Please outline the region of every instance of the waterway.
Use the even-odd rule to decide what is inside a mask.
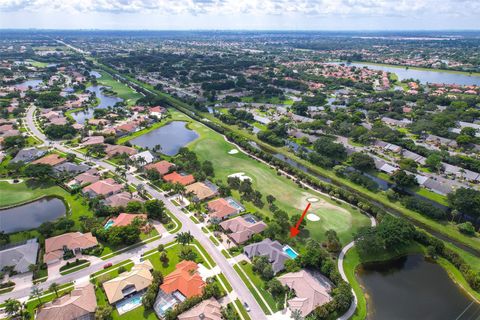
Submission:
[[[404,79],[418,79],[422,83],[456,84],[461,85],[480,85],[480,76],[457,73],[453,73],[445,71],[435,70],[420,70],[398,66],[388,66],[356,62],[352,63],[340,62],[336,62],[333,64],[338,64],[342,63],[350,66],[363,67],[368,67],[369,69],[385,71],[395,73],[398,77],[400,81]]]
[[[0,210],[0,230],[6,233],[10,233],[33,229],[39,227],[43,222],[52,221],[66,215],[66,207],[63,201],[54,197],[47,197],[22,205]]]
[[[86,89],[89,92],[94,92],[99,100],[99,104],[97,106],[79,111],[71,114],[71,115],[75,121],[81,124],[85,123],[89,119],[93,118],[95,108],[105,109],[109,107],[113,107],[116,103],[124,101],[123,99],[115,96],[105,95],[102,90],[103,86],[91,86]]]
[[[480,315],[480,305],[476,303],[452,281],[445,270],[439,265],[426,259],[423,255],[413,254],[386,262],[363,265],[357,270],[357,275],[366,293],[368,316],[368,320],[398,320],[411,319],[434,320],[455,320],[477,319]]]

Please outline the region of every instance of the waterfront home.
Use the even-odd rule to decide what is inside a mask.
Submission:
[[[218,187],[209,181],[207,180],[204,182],[196,182],[187,186],[186,189],[186,193],[189,194],[191,193],[193,196],[193,200],[197,202],[200,201],[214,197],[218,194]]]
[[[70,250],[75,254],[79,253],[87,249],[92,248],[98,245],[98,242],[95,236],[90,232],[84,234],[80,232],[70,232],[57,236],[45,239],[45,247],[44,262],[49,264],[61,261],[66,251]]]
[[[160,106],[150,107],[148,114],[160,118],[162,118],[162,115],[166,113],[167,110],[163,107]]]
[[[107,197],[119,193],[123,189],[122,185],[117,183],[112,177],[107,179],[98,181],[87,186],[82,189],[82,192],[91,198],[101,196]]]
[[[153,283],[153,277],[151,273],[153,266],[149,260],[145,260],[139,264],[133,266],[131,271],[120,274],[118,277],[103,283],[103,287],[108,300],[110,304],[114,304],[134,294],[143,292]]]
[[[222,313],[222,307],[218,301],[213,297],[208,299],[201,302],[192,308],[178,315],[177,320],[197,320],[199,319],[204,320],[223,320]]]
[[[70,293],[45,304],[38,309],[35,319],[40,320],[95,320],[95,312],[97,305],[94,286],[90,283],[86,283],[77,287]]]
[[[131,156],[137,153],[136,149],[131,147],[120,145],[116,145],[106,144],[105,152],[108,159],[117,155],[119,155],[126,154],[130,156]]]
[[[145,166],[145,170],[154,170],[156,171],[162,176],[166,174],[170,171],[171,168],[175,166],[174,164],[169,162],[165,160],[161,160],[161,161],[154,163],[149,164]]]
[[[130,159],[137,163],[141,166],[152,163],[155,158],[150,151],[147,150],[130,156]]]
[[[29,272],[29,266],[32,264],[36,264],[39,245],[36,238],[21,242],[8,244],[0,248],[0,270],[7,266],[12,266],[16,272],[21,273]]]
[[[251,215],[243,215],[221,222],[220,225],[225,231],[230,232],[226,234],[232,239],[235,244],[241,244],[247,241],[255,234],[262,232],[268,226],[262,221],[257,221],[256,218]]]
[[[283,250],[284,246],[277,241],[273,241],[267,237],[263,241],[251,244],[244,247],[244,253],[250,260],[257,256],[266,256],[271,264],[273,270],[275,274],[283,270],[285,261],[289,260],[290,258]]]
[[[163,176],[163,180],[167,182],[174,183],[172,184],[178,183],[183,185],[186,186],[195,182],[195,178],[190,174],[184,174],[175,171],[171,173]]]
[[[221,198],[208,202],[207,207],[209,213],[210,219],[214,222],[218,222],[223,220],[234,215],[244,211],[244,208],[237,202],[232,198]]]
[[[125,213],[121,213],[116,217],[112,218],[109,220],[111,228],[112,227],[118,227],[127,226],[134,222],[135,219],[145,220],[146,222],[147,218],[147,214],[139,214]]]
[[[322,281],[322,283],[308,272],[304,270],[299,271],[286,274],[279,277],[278,279],[283,286],[286,286],[295,292],[295,296],[287,301],[288,306],[291,311],[299,310],[302,316],[305,317],[318,307],[332,301],[332,299],[329,293],[331,289],[330,286],[326,280]]]

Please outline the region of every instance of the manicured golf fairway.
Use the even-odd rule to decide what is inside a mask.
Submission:
[[[234,154],[228,154],[234,147],[219,134],[203,125],[197,122],[193,122],[188,126],[201,136],[196,140],[189,144],[189,148],[196,152],[201,160],[209,160],[213,163],[216,175],[214,180],[220,179],[226,181],[228,175],[241,172],[252,178],[253,188],[263,193],[264,196],[271,194],[277,199],[276,205],[292,215],[301,212],[307,204],[306,199],[312,197],[320,198],[319,202],[312,204],[310,212],[319,216],[320,220],[315,222],[307,221],[307,228],[310,232],[310,236],[318,240],[323,240],[325,231],[329,229],[336,230],[343,244],[350,241],[358,228],[369,225],[369,219],[358,211],[344,205],[338,205],[329,199],[314,192],[301,189],[292,181],[282,176],[278,176],[275,170],[253,159],[241,152]],[[264,198],[265,205],[261,210],[246,202],[247,209],[259,211],[270,216],[267,203]]]

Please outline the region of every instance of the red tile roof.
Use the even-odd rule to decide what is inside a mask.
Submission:
[[[112,226],[118,227],[123,226],[127,226],[131,224],[133,222],[135,218],[138,218],[146,221],[147,217],[145,214],[136,214],[124,213],[120,213],[116,218],[112,219],[114,222]]]
[[[195,262],[184,260],[176,265],[176,270],[164,277],[163,284],[159,287],[166,293],[172,293],[178,291],[188,298],[201,295],[206,284],[201,277],[197,272],[198,266]]]
[[[167,182],[175,183],[179,183],[185,186],[191,184],[195,182],[195,178],[191,174],[187,175],[182,175],[175,171],[171,173],[164,176],[163,179]]]
[[[234,214],[238,212],[236,208],[232,207],[228,202],[228,201],[223,198],[218,198],[220,199],[213,200],[209,202],[208,201],[207,207],[210,212],[210,216],[211,216],[218,219],[222,219],[227,216]]]
[[[66,158],[62,158],[57,154],[50,154],[46,156],[32,162],[32,164],[47,164],[53,166],[60,164],[68,160]]]
[[[97,195],[107,195],[107,194],[119,192],[123,187],[123,186],[119,184],[114,180],[111,178],[109,178],[104,180],[98,181],[84,188],[83,187],[83,192],[87,192],[91,191],[95,193]]]

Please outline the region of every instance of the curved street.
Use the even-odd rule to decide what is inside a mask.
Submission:
[[[177,207],[160,192],[150,186],[131,174],[127,174],[126,181],[135,186],[140,184],[144,185],[145,189],[151,196],[164,202],[165,206],[182,224],[182,231],[190,231],[193,236],[203,247],[216,263],[221,271],[229,281],[236,295],[240,301],[248,304],[250,308],[249,316],[253,319],[266,319],[267,317],[247,287],[241,279],[227,259],[215,246],[211,241],[195,223],[190,219]],[[51,277],[46,281],[40,285],[40,288],[46,289],[52,282],[56,282],[60,284],[66,283],[87,276],[92,273],[101,269],[102,265],[109,262],[116,263],[136,256],[140,256],[143,252],[156,247],[160,244],[165,244],[174,240],[174,235],[170,235],[165,237],[127,251],[111,258],[92,265],[80,271],[65,276]],[[27,111],[25,123],[31,134],[41,140],[48,146],[62,152],[75,154],[80,159],[87,160],[84,155],[61,144],[61,143],[49,140],[37,127],[35,123],[35,116],[36,106],[30,106]],[[0,302],[4,301],[9,298],[22,298],[30,295],[30,288],[23,288],[0,296]],[[96,159],[87,159],[99,166],[109,170],[115,173],[115,167],[107,162]]]

